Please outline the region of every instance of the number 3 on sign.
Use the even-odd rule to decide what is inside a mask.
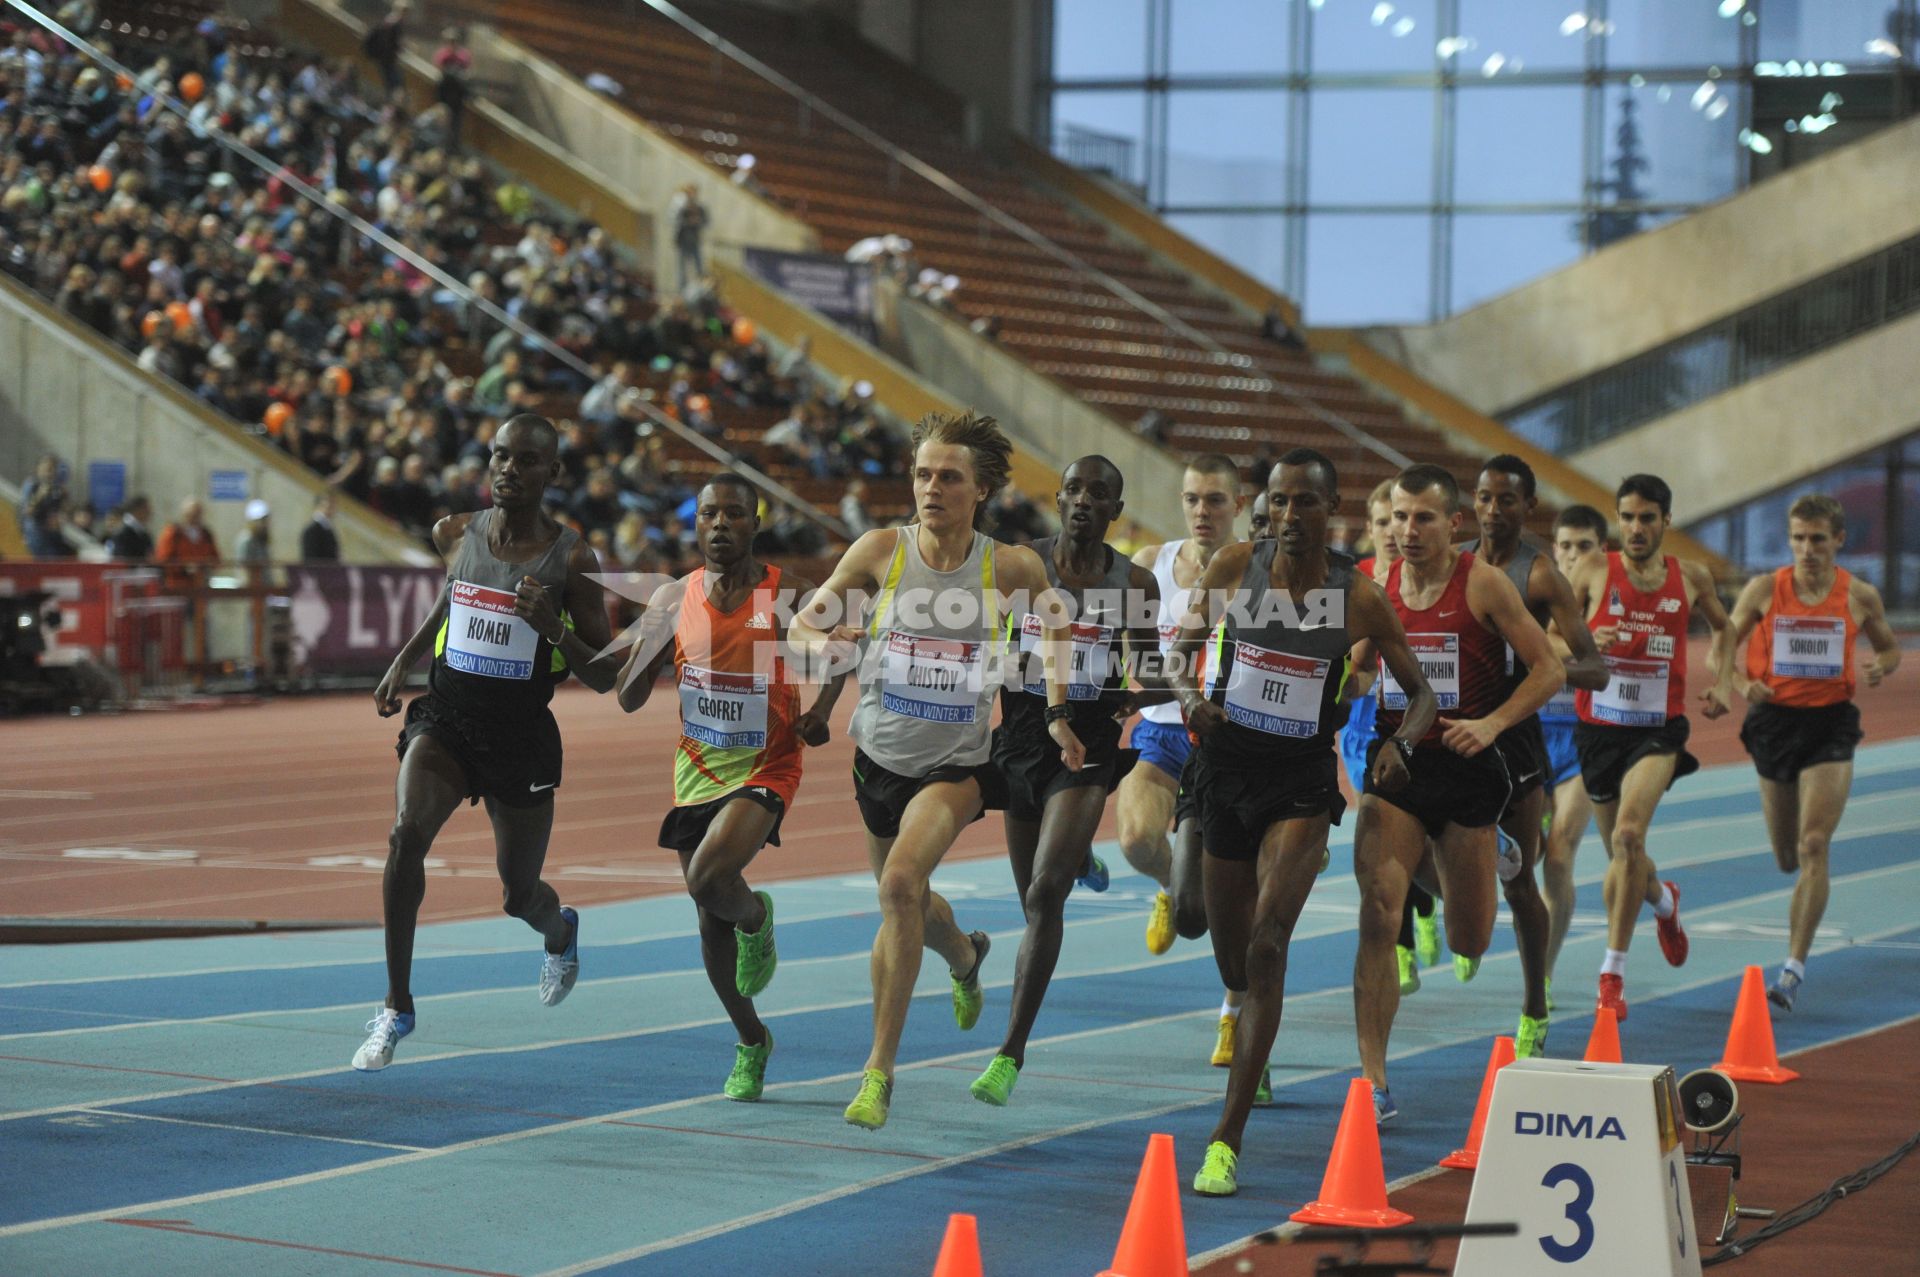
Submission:
[[[1560,1163],[1549,1170],[1542,1181],[1542,1186],[1551,1189],[1570,1182],[1575,1186],[1575,1196],[1565,1207],[1565,1217],[1575,1225],[1576,1234],[1572,1242],[1562,1242],[1549,1235],[1537,1239],[1545,1255],[1557,1262],[1567,1264],[1576,1263],[1587,1254],[1594,1242],[1594,1228],[1590,1212],[1594,1196],[1594,1185],[1591,1177],[1585,1169],[1573,1163]]]

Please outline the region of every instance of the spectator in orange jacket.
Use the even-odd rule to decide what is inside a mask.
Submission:
[[[204,507],[197,498],[188,498],[182,503],[178,520],[165,526],[158,537],[153,558],[155,563],[174,567],[197,564],[217,564],[221,558],[212,534],[204,525]],[[170,571],[169,578],[180,581],[188,579],[190,574],[179,571]]]

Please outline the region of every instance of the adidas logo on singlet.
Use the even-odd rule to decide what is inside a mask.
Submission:
[[[743,628],[755,630],[771,630],[772,624],[769,615],[764,613],[755,613],[750,619],[746,621]]]

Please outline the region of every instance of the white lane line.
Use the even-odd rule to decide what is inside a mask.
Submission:
[[[423,1146],[349,1138],[232,1123],[186,1119],[160,1115],[129,1112],[96,1106],[90,1106],[75,1110],[81,1113],[115,1118],[282,1137],[408,1152],[423,1151]]]

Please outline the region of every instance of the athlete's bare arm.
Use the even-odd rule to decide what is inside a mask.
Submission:
[[[617,700],[624,712],[632,713],[647,703],[661,671],[673,658],[673,639],[678,623],[680,606],[685,594],[686,581],[684,577],[663,584],[655,592],[630,630],[637,628],[638,636],[627,650],[627,657],[617,679]]]
[[[877,529],[863,534],[847,551],[828,578],[801,606],[788,630],[789,645],[801,656],[807,674],[850,672],[857,658],[857,644],[861,636],[862,611],[892,555],[899,533],[897,529]]]
[[[1753,578],[1742,588],[1730,618],[1731,640],[1725,644],[1715,643],[1709,660],[1715,679],[1733,687],[1749,705],[1765,703],[1771,698],[1771,690],[1763,679],[1748,679],[1739,665],[1739,655],[1754,630],[1764,618],[1771,605],[1773,575],[1765,574]]]
[[[1476,618],[1500,635],[1514,651],[1516,659],[1527,667],[1527,675],[1498,706],[1481,719],[1443,719],[1443,744],[1464,757],[1473,757],[1492,745],[1501,734],[1536,712],[1565,684],[1565,668],[1520,594],[1506,574],[1476,559],[1470,569],[1466,591],[1468,608]]]
[[[1168,658],[1173,668],[1167,681],[1185,713],[1189,729],[1204,739],[1226,721],[1223,709],[1204,698],[1198,673],[1199,658],[1211,633],[1219,623],[1247,567],[1253,548],[1252,543],[1238,542],[1220,548],[1209,561],[1200,578],[1201,608],[1200,613],[1189,612],[1183,617],[1180,633]]]
[[[1594,628],[1590,626],[1597,614],[1604,598],[1608,568],[1605,556],[1594,556],[1577,567],[1569,582],[1576,608],[1583,622],[1580,628],[1589,629],[1590,637],[1597,650],[1604,653],[1617,641],[1620,632],[1616,623]],[[1573,636],[1569,633],[1564,636],[1571,646]]]
[[[1700,693],[1701,714],[1708,719],[1714,719],[1728,713],[1733,642],[1733,632],[1727,613],[1718,596],[1710,570],[1699,564],[1680,559],[1680,565],[1694,611],[1706,621],[1713,635],[1708,667],[1719,671],[1719,676]]]
[[[381,717],[390,717],[400,710],[405,681],[413,667],[431,648],[447,615],[447,597],[444,589],[435,605],[396,656],[374,692],[375,707]],[[450,576],[452,552],[462,538],[471,514],[449,515],[437,521],[432,531],[432,539],[436,549],[448,563],[448,572]]]
[[[1029,547],[1000,545],[994,550],[997,587],[1002,596],[1023,595],[1031,601],[1026,608],[1040,619],[1043,636],[1035,648],[1045,671],[1048,711],[1067,705],[1072,653],[1071,604],[1066,597],[1050,585],[1042,559]],[[1070,771],[1080,771],[1084,758],[1084,746],[1066,720],[1053,718],[1049,712],[1048,736],[1061,748],[1063,762]]]
[[[1141,565],[1137,555],[1130,566],[1124,642],[1127,655],[1126,666],[1138,686],[1128,692],[1115,716],[1123,721],[1142,707],[1168,703],[1175,698],[1158,646],[1158,619],[1160,604],[1157,579],[1148,567]]]
[[[1884,678],[1894,672],[1900,664],[1901,650],[1896,636],[1887,619],[1882,598],[1878,589],[1856,577],[1851,580],[1849,602],[1860,630],[1868,638],[1875,655],[1860,668],[1869,687],[1877,687]]]
[[[1438,715],[1438,701],[1408,643],[1401,621],[1380,585],[1356,575],[1348,595],[1348,632],[1359,637],[1362,645],[1371,647],[1407,695],[1408,704],[1394,738],[1410,747],[1426,736]],[[1396,792],[1411,779],[1400,747],[1388,746],[1377,749],[1372,770],[1373,788],[1382,793]]]
[[[573,622],[570,628],[554,609],[548,591],[533,576],[523,576],[516,589],[515,612],[562,654],[572,672],[593,691],[603,693],[614,688],[620,667],[618,655],[611,651],[611,635],[602,586],[593,578],[600,570],[595,552],[583,541],[577,541],[569,555],[562,599],[565,617]]]
[[[1596,647],[1568,580],[1546,555],[1535,557],[1529,576],[1529,603],[1545,610],[1553,629],[1557,631],[1569,653],[1563,660],[1567,686],[1594,691],[1605,689],[1610,679],[1610,674]],[[1560,646],[1555,646],[1555,653],[1559,656]]]
[[[795,721],[795,732],[804,745],[823,746],[831,739],[830,717],[848,678],[848,672],[844,671],[832,675],[823,682],[813,702]],[[803,600],[810,598],[816,587],[806,578],[794,573],[785,573],[782,577],[783,588],[793,590],[792,599]]]
[[[1132,556],[1131,561],[1134,565],[1151,571],[1164,543],[1158,543],[1140,547]]]

